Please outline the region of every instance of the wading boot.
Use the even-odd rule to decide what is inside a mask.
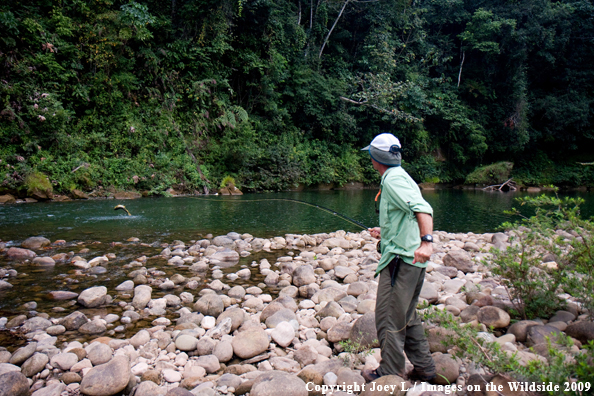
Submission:
[[[377,372],[377,370],[363,369],[361,372],[362,377],[365,379],[366,383],[369,383],[374,381],[381,377]]]

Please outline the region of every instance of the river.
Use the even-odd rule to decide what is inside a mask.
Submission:
[[[281,236],[288,233],[309,234],[338,230],[357,231],[361,228],[341,218],[311,206],[282,199],[299,200],[329,208],[370,227],[379,225],[374,203],[376,190],[331,190],[320,191],[291,192],[219,197],[215,196],[203,197],[151,198],[124,201],[112,200],[98,200],[10,205],[0,206],[0,240],[17,242],[30,236],[41,235],[53,240],[62,239],[69,241],[121,241],[135,236],[146,242],[199,239],[210,233],[216,236],[233,231],[261,237]],[[513,198],[530,194],[521,192],[513,193],[487,192],[479,190],[448,190],[426,190],[422,193],[434,210],[434,229],[443,231],[484,233],[496,231],[502,222],[513,219],[502,212],[518,205]],[[571,193],[571,196],[582,196],[586,201],[581,213],[586,216],[594,216],[594,193]],[[127,216],[124,211],[113,209],[118,204],[124,204],[133,216]]]

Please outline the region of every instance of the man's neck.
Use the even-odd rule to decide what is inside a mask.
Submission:
[[[381,177],[383,177],[384,173],[389,169],[391,168],[391,167],[381,164],[379,164],[379,167],[378,172],[379,172]]]

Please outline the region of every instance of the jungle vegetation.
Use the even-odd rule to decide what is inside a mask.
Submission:
[[[139,1],[95,0],[21,0],[0,3],[0,188],[9,191],[26,190],[26,180],[46,175],[56,191],[85,190],[100,188],[133,189],[158,195],[170,187],[192,192],[215,189],[226,176],[246,191],[274,191],[318,183],[378,182],[366,152],[359,151],[379,132],[390,131],[403,142],[405,167],[418,182],[463,182],[476,168],[503,161],[513,162],[512,176],[521,184],[594,185],[594,167],[579,164],[594,161],[594,5],[588,0],[203,0]]]

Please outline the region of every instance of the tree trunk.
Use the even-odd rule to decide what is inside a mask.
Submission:
[[[463,51],[463,55],[462,58],[459,72],[458,81],[457,87],[459,88],[460,83],[461,79],[461,76],[463,65],[465,58],[465,51]]]
[[[319,58],[321,58],[323,51],[328,40],[333,30],[337,24],[345,9],[348,4],[351,0],[345,0],[345,1],[341,9],[339,14],[333,24],[324,41],[320,50],[319,54]]]

